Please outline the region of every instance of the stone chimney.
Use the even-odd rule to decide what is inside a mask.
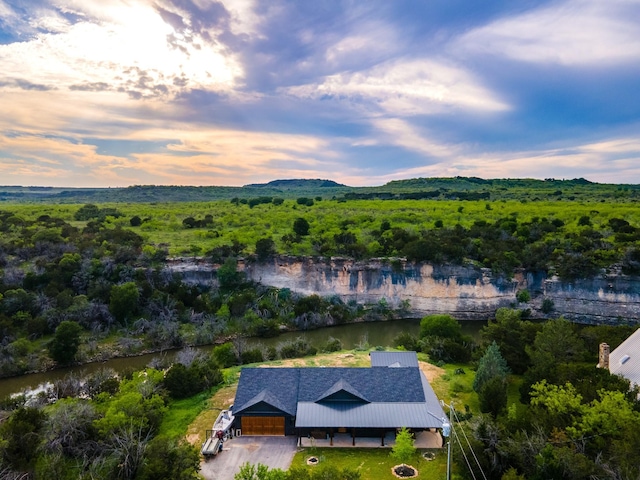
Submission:
[[[609,362],[610,348],[607,343],[601,343],[599,347],[599,357],[598,368],[604,368],[609,369]]]

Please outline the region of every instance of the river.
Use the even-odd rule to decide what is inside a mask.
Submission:
[[[262,344],[269,346],[276,346],[280,343],[295,339],[301,336],[314,346],[319,347],[326,343],[331,336],[340,340],[344,349],[354,349],[358,344],[367,343],[370,347],[381,346],[392,346],[393,340],[399,333],[406,332],[418,335],[420,319],[404,319],[384,322],[373,322],[349,324],[306,331],[287,332],[272,338],[247,338],[248,345]],[[166,356],[169,361],[176,355],[179,350],[173,350],[160,353],[148,354],[132,357],[112,359],[108,361],[58,369],[46,372],[30,374],[10,378],[0,379],[0,398],[28,390],[34,390],[46,384],[62,379],[68,374],[81,375],[87,375],[103,368],[111,368],[118,372],[132,369],[136,370],[146,367],[152,359],[161,356]],[[482,321],[460,321],[463,333],[478,339],[480,330],[487,323]],[[202,352],[208,353],[215,347],[209,346],[195,347]]]

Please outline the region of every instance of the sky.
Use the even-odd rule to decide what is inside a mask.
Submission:
[[[640,183],[640,0],[483,0],[342,0],[0,0],[0,185],[91,187],[117,187],[133,185],[242,185],[291,178],[323,178],[354,186],[381,185],[392,180],[420,177],[476,176],[483,178],[581,178],[604,183]]]

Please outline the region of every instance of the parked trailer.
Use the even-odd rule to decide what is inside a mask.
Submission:
[[[232,436],[232,429],[231,429],[235,417],[232,412],[232,406],[228,409],[221,411],[213,425],[213,429],[206,431],[206,437],[205,441],[202,445],[201,451],[202,455],[206,458],[217,455],[222,449],[223,442]]]
[[[223,438],[218,436],[216,430],[206,430],[206,440],[202,445],[201,452],[203,456],[207,459],[218,454],[221,449],[223,441]]]

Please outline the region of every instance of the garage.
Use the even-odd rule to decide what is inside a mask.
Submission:
[[[281,416],[278,417],[274,416],[243,416],[241,422],[242,435],[253,435],[276,436],[285,436],[285,418]]]

